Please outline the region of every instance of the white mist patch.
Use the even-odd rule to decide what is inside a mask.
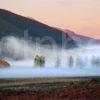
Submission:
[[[43,55],[51,59],[52,58],[57,55],[57,49],[53,48],[54,49],[49,49],[49,48],[47,45],[45,48],[41,46],[38,44],[31,42],[33,41],[22,39],[24,38],[19,38],[11,36],[7,37],[6,37],[1,40],[0,45],[0,55],[6,58],[13,59],[21,60],[32,59],[30,60],[34,59],[34,56],[38,54],[39,55]]]
[[[0,55],[1,55],[5,58],[10,62],[12,66],[16,67],[19,66],[18,68],[21,67],[35,67],[34,61],[34,57],[37,55],[43,55],[45,58],[46,62],[44,67],[49,68],[55,67],[66,68],[88,68],[99,67],[100,65],[100,45],[93,45],[81,47],[74,49],[68,49],[68,50],[60,48],[51,48],[50,50],[49,46],[43,46],[37,45],[31,41],[27,40],[23,38],[19,38],[11,36],[10,36],[2,39],[0,43]],[[17,61],[15,60],[16,58],[17,60]]]
[[[15,77],[19,78],[24,77],[61,77],[86,76],[99,76],[100,74],[100,45],[93,45],[81,47],[73,49],[52,48],[49,48],[49,46],[43,46],[37,45],[31,41],[23,39],[24,38],[18,38],[10,36],[11,37],[6,37],[1,40],[0,45],[1,50],[0,55],[5,59],[11,64],[11,67],[7,69],[0,69],[0,78],[10,78]],[[34,62],[34,57],[37,55],[43,55],[45,58],[45,65],[42,67],[36,66]]]
[[[8,37],[6,37],[1,40],[1,47],[0,45],[1,49],[1,54],[2,52],[5,57],[6,57],[6,56],[10,58],[21,59],[27,59],[31,58],[34,53],[34,51],[32,47],[33,47],[33,44],[29,43],[26,39],[26,42],[24,39],[20,38],[16,38],[12,36]]]
[[[96,77],[100,76],[100,68],[86,69],[54,69],[50,68],[52,69],[44,68],[45,69],[41,68],[36,69],[30,68],[19,68],[21,69],[17,68],[11,68],[9,69],[0,69],[0,77],[1,79],[4,78],[2,79],[7,78],[46,78],[57,77],[55,78],[59,77],[63,78],[64,77],[73,77],[71,78],[76,77]]]

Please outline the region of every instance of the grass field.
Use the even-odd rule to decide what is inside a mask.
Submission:
[[[1,79],[0,82],[0,100],[100,100],[100,79],[99,77],[97,78],[43,78],[19,79]]]
[[[57,88],[64,87],[64,84],[79,83],[88,83],[92,81],[96,81],[98,82],[100,81],[99,77],[97,78],[87,78],[89,77],[85,78],[86,77],[82,78],[81,77],[79,78],[37,78],[23,79],[0,79],[0,90],[6,90],[4,89],[8,90],[6,89],[19,91],[22,90],[29,90],[27,91],[32,90],[38,90],[43,88],[44,89],[53,88]]]

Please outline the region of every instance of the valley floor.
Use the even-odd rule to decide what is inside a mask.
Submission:
[[[35,79],[4,79],[0,80],[0,100],[100,100],[100,79],[98,78],[37,78]]]

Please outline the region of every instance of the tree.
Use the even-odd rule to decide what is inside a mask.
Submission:
[[[68,61],[69,67],[73,67],[74,61],[73,57],[71,56],[70,55]]]
[[[36,55],[34,59],[35,65],[40,66],[44,66],[45,62],[45,57],[43,56]]]

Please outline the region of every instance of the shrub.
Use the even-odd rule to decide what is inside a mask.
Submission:
[[[74,61],[73,56],[69,56],[68,60],[69,66],[70,67],[72,67],[74,63]]]
[[[92,64],[97,65],[99,65],[100,63],[100,59],[97,57],[93,57],[92,60]]]
[[[8,62],[2,59],[0,59],[0,68],[3,67],[9,67],[10,65]]]
[[[43,56],[36,55],[34,61],[37,66],[43,66],[45,63],[45,57]]]
[[[81,66],[83,62],[82,61],[81,57],[78,56],[76,59],[76,64],[80,66]]]

